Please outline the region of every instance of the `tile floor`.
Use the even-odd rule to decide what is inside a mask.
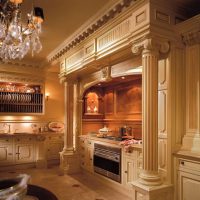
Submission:
[[[130,198],[107,186],[102,184],[102,183],[92,177],[84,173],[81,173],[72,175],[58,176],[58,167],[53,167],[48,169],[34,169],[18,170],[6,172],[0,172],[0,178],[9,177],[14,177],[21,173],[25,173],[31,175],[31,183],[45,188],[52,192],[57,196],[59,200],[130,200]]]

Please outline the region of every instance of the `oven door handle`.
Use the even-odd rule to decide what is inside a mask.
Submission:
[[[120,162],[120,156],[108,156],[103,154],[97,153],[95,153],[94,156],[95,158],[95,156],[98,157],[99,157],[110,160],[117,162]]]

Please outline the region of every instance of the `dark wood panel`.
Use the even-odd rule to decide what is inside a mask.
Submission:
[[[114,112],[114,90],[109,90],[105,92],[104,101],[105,114],[113,114]]]
[[[128,114],[141,113],[142,109],[142,93],[141,82],[137,80],[133,85],[131,85],[121,88],[121,87],[116,89],[116,114],[121,113]]]

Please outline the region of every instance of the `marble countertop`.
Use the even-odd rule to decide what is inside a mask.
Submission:
[[[57,135],[61,136],[59,135],[64,135],[64,133],[57,132],[53,132],[49,131],[48,132],[34,133],[26,132],[12,133],[0,133],[0,137],[4,137],[6,136],[10,137],[23,136],[37,136],[41,135],[46,136],[53,135]]]
[[[121,142],[122,141],[113,140],[105,138],[101,138],[96,136],[88,135],[83,135],[79,136],[80,138],[94,140],[94,141],[98,141],[107,143],[117,145],[122,147],[124,146],[120,144]],[[142,148],[142,144],[132,144],[131,147],[140,149]]]

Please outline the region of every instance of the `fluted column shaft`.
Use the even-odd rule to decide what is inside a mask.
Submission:
[[[142,121],[142,128],[143,150],[143,170],[140,176],[140,182],[146,185],[157,185],[161,184],[161,180],[158,174],[158,134],[157,136],[158,130],[158,52],[155,48],[151,48],[145,47],[142,52],[143,73],[142,82],[143,93],[142,102],[142,114],[143,112]]]
[[[65,115],[64,119],[65,123],[64,140],[64,147],[63,152],[73,150],[73,125],[74,105],[73,99],[74,95],[74,85],[67,82],[64,83],[65,104]]]

